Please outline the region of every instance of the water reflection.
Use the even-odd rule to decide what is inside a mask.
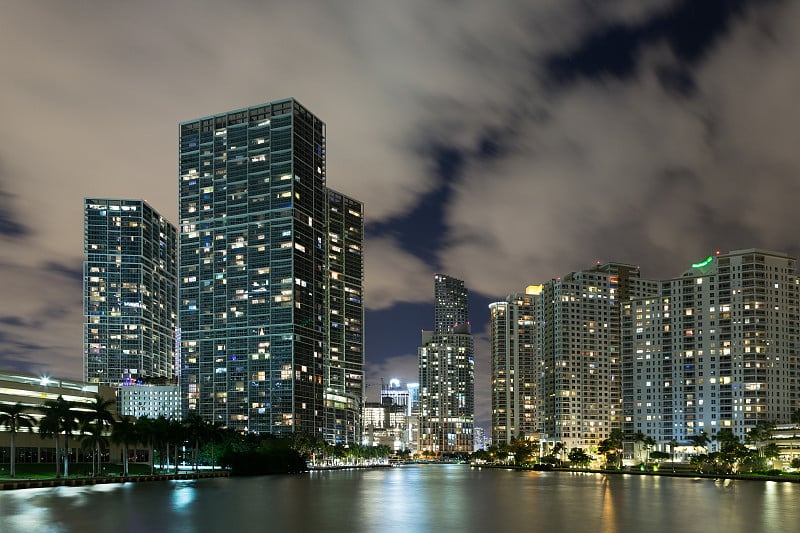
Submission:
[[[747,533],[795,530],[800,520],[800,510],[796,504],[800,491],[797,484],[753,481],[721,481],[624,475],[574,474],[471,469],[460,465],[427,465],[376,470],[320,472],[305,475],[100,485],[89,487],[67,487],[0,492],[0,533],[93,531],[192,532],[248,530],[263,531],[342,531],[348,533],[398,531],[545,531],[552,533],[581,531],[671,533],[678,531],[718,531]]]
[[[177,485],[172,494],[172,508],[177,511],[184,510],[195,500],[196,493],[195,482],[188,482],[188,483]]]

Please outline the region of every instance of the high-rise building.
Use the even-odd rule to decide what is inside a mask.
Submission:
[[[114,387],[127,382],[158,378],[173,379],[177,312],[177,281],[176,228],[143,200],[86,198],[84,204],[84,227],[83,308],[84,380]]]
[[[180,276],[181,382],[187,408],[236,430],[281,435],[304,431],[342,442],[357,441],[363,384],[363,337],[362,270],[363,220],[361,204],[326,188],[326,125],[294,99],[286,99],[180,123]]]
[[[468,307],[467,303],[468,293],[463,281],[446,275],[436,274],[434,286],[435,306],[434,305],[435,320],[434,333],[451,333],[455,327],[459,325],[463,326],[468,324]]]
[[[491,439],[494,443],[510,443],[513,438],[526,438],[535,439],[539,437],[537,410],[539,378],[538,349],[538,333],[535,318],[537,300],[543,286],[529,286],[525,292],[508,296],[505,301],[490,303],[491,397],[492,418]]]
[[[327,209],[328,218],[327,245],[327,282],[328,306],[327,319],[328,347],[325,353],[324,375],[325,393],[325,439],[330,442],[345,443],[357,442],[362,429],[360,413],[364,387],[364,347],[363,338],[364,316],[363,295],[364,263],[363,257],[364,231],[363,203],[329,189]]]
[[[690,437],[704,433],[713,438],[720,429],[728,429],[741,439],[760,422],[788,423],[792,412],[800,407],[797,385],[798,359],[798,320],[800,316],[800,281],[796,273],[796,260],[781,253],[755,249],[749,249],[714,255],[694,264],[679,277],[662,282],[658,296],[634,299],[623,306],[624,431],[628,439],[639,432],[652,438],[661,446],[674,440],[684,444]]]
[[[464,452],[469,453],[473,452],[474,402],[474,348],[468,320],[467,291],[462,280],[443,275],[435,275],[435,330],[422,332],[422,344],[419,349],[419,417],[420,423],[419,446],[420,451],[437,454]]]
[[[656,295],[659,283],[641,279],[638,267],[616,263],[607,263],[585,271],[575,272],[544,284],[539,299],[536,318],[539,331],[539,353],[540,375],[538,396],[539,402],[540,437],[548,443],[563,442],[568,450],[573,447],[590,448],[610,436],[611,430],[621,428],[622,419],[621,348],[621,304],[630,297]]]

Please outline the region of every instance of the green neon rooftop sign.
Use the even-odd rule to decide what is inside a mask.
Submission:
[[[709,255],[705,260],[697,263],[694,263],[690,266],[693,268],[702,268],[710,264],[713,260],[713,256]]]

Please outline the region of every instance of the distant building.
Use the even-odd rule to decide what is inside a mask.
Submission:
[[[131,384],[117,388],[117,409],[120,414],[137,418],[143,416],[154,419],[162,416],[168,419],[177,420],[182,420],[180,387],[176,385],[161,385]]]
[[[464,282],[453,277],[436,274],[434,283],[435,305],[435,330],[422,332],[422,343],[418,351],[419,361],[419,416],[420,424],[419,451],[438,455],[443,453],[472,452],[474,440],[474,347],[468,319],[467,292]]]
[[[84,230],[83,315],[84,379],[89,382],[112,386],[143,378],[173,378],[175,358],[175,332],[177,316],[177,279],[176,228],[143,200],[86,198],[84,204]]]
[[[488,449],[491,445],[492,439],[486,435],[484,428],[480,427],[474,427],[474,446],[473,450],[475,451]]]
[[[539,438],[538,401],[539,375],[539,341],[535,318],[537,299],[542,286],[530,286],[525,293],[510,295],[503,301],[490,304],[491,396],[492,417],[491,438],[494,443],[510,443],[512,439],[523,437],[533,439]]]
[[[399,442],[403,444],[403,448],[415,453],[418,449],[419,423],[419,383],[406,383],[404,387],[399,379],[390,379],[388,384],[381,382],[381,406],[390,405],[393,413],[390,426],[394,428],[398,427],[402,429],[404,434],[400,440],[395,439],[395,443]],[[366,419],[364,424],[365,432],[369,430]],[[404,413],[401,420],[400,412]]]
[[[362,444],[367,446],[384,445],[395,451],[409,450],[413,453],[415,449],[414,443],[410,439],[411,432],[409,430],[413,422],[409,416],[404,405],[394,404],[388,399],[382,402],[365,402],[363,410],[363,419],[364,429],[362,439]]]

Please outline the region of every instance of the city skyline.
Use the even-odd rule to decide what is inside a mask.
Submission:
[[[367,397],[375,400],[380,377],[415,381],[419,332],[433,320],[430,276],[445,271],[468,284],[476,359],[476,425],[489,426],[488,304],[569,271],[583,270],[597,261],[637,262],[646,278],[667,279],[715,249],[765,248],[799,256],[794,205],[799,191],[800,159],[794,147],[800,42],[792,23],[800,14],[800,6],[782,1],[620,1],[595,4],[570,0],[509,3],[502,7],[467,2],[460,6],[297,3],[277,11],[244,3],[174,10],[161,4],[132,6],[89,3],[81,10],[56,1],[7,5],[0,27],[9,52],[0,58],[4,73],[0,88],[7,115],[0,133],[0,269],[5,281],[0,297],[0,368],[81,378],[81,206],[84,197],[141,198],[177,225],[176,156],[179,123],[198,115],[294,96],[323,118],[328,126],[330,183],[364,202],[366,225],[366,351]]]

